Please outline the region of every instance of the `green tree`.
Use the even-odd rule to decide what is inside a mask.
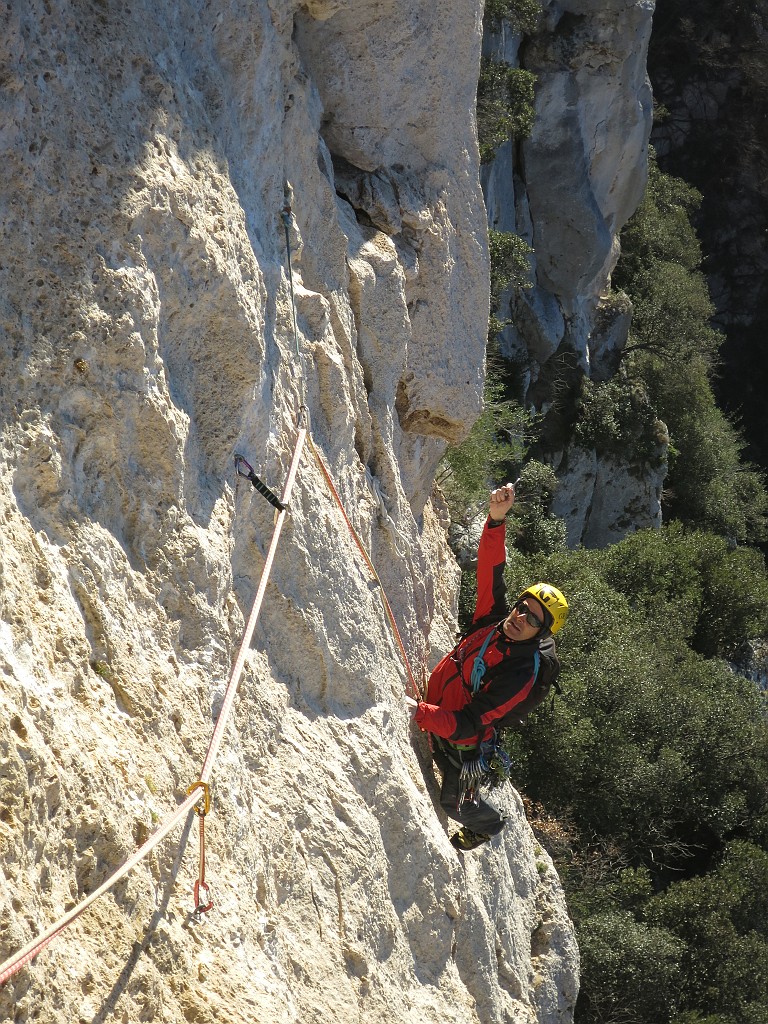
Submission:
[[[464,442],[447,448],[437,479],[446,497],[454,519],[460,522],[486,501],[491,483],[507,478],[509,465],[522,462],[525,450],[524,439],[529,421],[528,415],[521,406],[505,397],[504,386],[491,371],[486,379],[483,409]]]
[[[606,912],[587,919],[578,930],[582,972],[582,984],[577,1011],[578,1021],[599,1024],[609,1021],[620,1021],[624,1024],[643,1024],[670,1020],[680,1004],[683,981],[681,962],[686,946],[667,929],[637,922],[629,912]]]
[[[653,928],[662,928],[684,944],[683,966],[685,981],[681,1010],[702,1015],[716,1014],[737,1024],[750,1024],[768,1019],[768,852],[752,844],[738,841],[729,847],[718,867],[708,875],[674,883],[663,893],[651,899],[644,909],[644,916]]]
[[[659,168],[652,151],[649,166],[649,176],[645,195],[639,207],[622,232],[622,257],[613,280],[615,288],[622,288],[622,281],[632,281],[653,261],[678,264],[690,271],[698,269],[702,261],[702,249],[691,220],[703,201],[700,192],[680,179],[664,174]]]
[[[481,162],[486,163],[492,160],[498,147],[511,138],[525,138],[530,134],[535,116],[534,103],[535,76],[530,72],[492,58],[482,57],[478,83],[476,107],[477,128]]]
[[[762,473],[742,461],[743,443],[737,430],[717,406],[712,385],[722,336],[710,326],[713,308],[701,269],[701,249],[690,220],[700,201],[700,195],[683,182],[662,173],[652,159],[644,202],[622,232],[622,253],[613,282],[630,296],[634,309],[629,342],[624,353],[624,374],[644,387],[651,408],[667,426],[671,442],[667,486],[664,501],[664,514],[726,534],[738,543],[759,543],[768,537],[768,494]]]
[[[687,529],[674,521],[662,530],[644,530],[629,536],[620,544],[607,549],[599,556],[605,580],[629,601],[634,615],[641,616],[650,627],[671,632],[705,657],[733,655],[748,639],[768,633],[768,577],[763,556],[755,549],[733,547],[722,537],[710,532]]]
[[[638,462],[658,462],[663,456],[667,439],[666,427],[659,419],[650,401],[644,385],[620,372],[609,381],[595,383],[587,377],[582,377],[577,416],[572,438],[583,447]]]
[[[521,471],[516,490],[517,498],[510,514],[511,535],[518,550],[530,554],[537,552],[549,553],[566,548],[567,534],[565,522],[551,512],[552,497],[558,485],[557,478],[552,467],[530,459]]]
[[[536,30],[542,13],[542,7],[539,0],[486,0],[484,15],[486,21],[492,24],[505,20],[512,31],[518,33],[531,33]]]
[[[762,472],[741,460],[743,442],[737,431],[717,406],[710,382],[711,372],[707,359],[694,355],[671,370],[669,364],[652,358],[644,360],[639,368],[657,411],[668,427],[673,447],[665,501],[666,513],[689,523],[717,531],[740,543],[762,543],[767,537],[768,496]]]
[[[657,0],[647,63],[655,96],[668,107],[668,116],[653,132],[664,145],[663,169],[694,183],[705,197],[696,215],[696,227],[707,254],[706,274],[718,282],[719,321],[727,337],[721,351],[723,366],[713,382],[721,407],[738,415],[740,428],[750,443],[750,457],[768,468],[768,437],[764,428],[764,396],[768,387],[768,361],[764,340],[768,332],[768,291],[760,254],[768,223],[768,136],[765,130],[768,101],[768,3],[764,0],[701,0],[694,9],[688,0]]]

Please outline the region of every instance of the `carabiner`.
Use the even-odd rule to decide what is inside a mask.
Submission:
[[[187,795],[191,795],[196,789],[203,788],[203,810],[197,804],[194,809],[198,816],[202,818],[210,812],[211,803],[210,792],[210,788],[208,784],[199,780],[187,788]]]
[[[212,909],[214,905],[214,901],[210,895],[210,890],[208,885],[205,881],[197,880],[194,885],[194,890],[193,892],[195,904],[195,914],[201,914],[206,913]],[[205,895],[208,901],[207,903],[203,904],[200,899],[200,890],[205,889]]]

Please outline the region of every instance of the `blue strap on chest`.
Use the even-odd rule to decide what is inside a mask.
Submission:
[[[487,636],[474,660],[471,676],[472,693],[475,694],[479,691],[484,676],[487,670],[487,666],[483,659],[485,652],[493,639],[496,631],[494,627]],[[534,682],[537,677],[540,665],[540,653],[537,649],[534,653],[534,670],[533,674]]]
[[[472,693],[476,694],[479,690],[488,665],[484,663],[483,657],[495,634],[497,628],[493,627],[489,632],[478,653],[474,660],[471,676]]]

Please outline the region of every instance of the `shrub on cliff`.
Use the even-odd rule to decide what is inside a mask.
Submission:
[[[530,133],[535,115],[534,106],[534,92],[535,76],[524,69],[511,66],[505,62],[483,56],[478,80],[476,109],[478,138],[481,162],[486,163],[494,158],[496,149],[511,138],[526,138]]]
[[[532,250],[523,238],[511,232],[506,232],[490,229],[489,234],[490,280],[491,304],[493,310],[497,307],[501,293],[510,286],[523,289],[532,288],[530,258]]]
[[[665,439],[664,428],[649,400],[645,387],[622,374],[617,374],[613,379],[597,383],[586,377],[582,378],[573,437],[577,444],[600,453],[609,453],[633,462],[656,462],[664,449],[660,443]]]
[[[530,460],[522,467],[516,491],[517,499],[509,515],[508,535],[519,551],[527,554],[540,553],[548,554],[566,548],[567,532],[564,520],[551,513],[551,502],[558,485],[557,477],[552,467],[534,460]]]
[[[493,25],[504,20],[513,33],[531,33],[537,28],[542,12],[542,7],[539,0],[486,0],[484,14],[485,20]]]
[[[506,398],[504,386],[491,369],[486,379],[483,409],[464,442],[447,449],[436,479],[444,493],[454,521],[462,521],[476,509],[486,504],[489,490],[493,483],[507,479],[510,465],[520,464],[524,453],[524,438],[529,419],[522,406]]]

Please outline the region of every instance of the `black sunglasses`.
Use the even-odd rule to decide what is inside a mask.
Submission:
[[[518,601],[512,608],[519,613],[523,613],[528,624],[538,629],[542,629],[544,627],[545,623],[538,618],[530,609],[526,601]]]

